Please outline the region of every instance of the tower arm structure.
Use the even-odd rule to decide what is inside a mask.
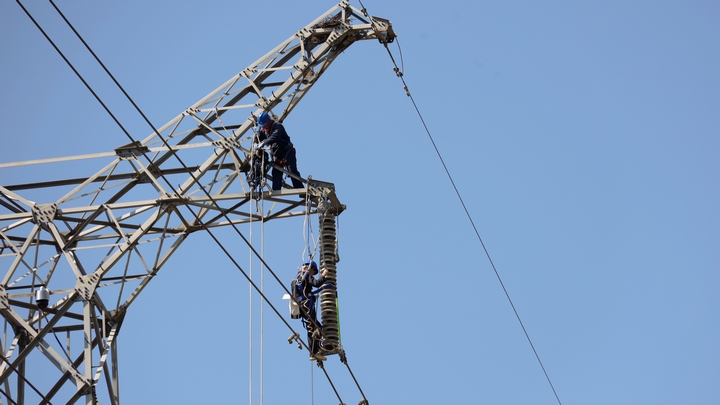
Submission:
[[[0,313],[6,323],[0,338],[0,403],[120,403],[117,336],[128,308],[191,233],[202,230],[286,218],[321,212],[324,217],[339,215],[344,209],[331,182],[303,178],[304,189],[284,189],[261,194],[269,209],[261,211],[256,196],[244,180],[251,166],[251,147],[256,117],[263,111],[272,111],[280,122],[288,116],[340,53],[357,41],[372,40],[389,43],[396,37],[388,20],[368,16],[344,0],[158,129],[111,152],[82,156],[0,164],[0,180],[9,181],[3,170],[18,172],[42,164],[51,178],[0,185],[0,270]],[[100,159],[111,160],[97,172],[85,175],[84,170]],[[82,173],[64,179],[52,174],[66,173],[65,168]]]

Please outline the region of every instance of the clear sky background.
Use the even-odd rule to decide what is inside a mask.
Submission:
[[[399,36],[405,79],[562,404],[720,404],[720,183],[720,3],[713,1],[464,1],[422,2],[366,0],[369,13],[390,19]],[[340,216],[338,277],[343,343],[351,367],[370,404],[554,404],[558,403],[431,142],[382,45],[369,41],[354,44],[341,55],[285,122],[297,150],[300,173],[333,182],[347,210]],[[334,5],[332,1],[142,1],[104,2],[56,0],[62,10],[156,126],[164,124]],[[249,285],[206,235],[194,234],[130,308],[120,336],[122,400],[129,404],[188,403],[239,404],[249,403]],[[14,2],[0,1],[0,162],[110,151],[128,140]],[[266,310],[263,338],[263,397],[266,404],[339,403],[323,374],[308,361],[308,355],[285,342],[290,331]],[[152,132],[81,46],[48,2],[30,1],[25,4],[137,140]],[[304,244],[301,218],[266,224],[264,242],[265,260],[289,282],[300,262]],[[356,404],[362,397],[336,355],[325,364],[345,404]],[[259,336],[256,315],[253,349],[253,404],[259,404]],[[2,184],[22,183],[35,172],[2,170]],[[248,249],[241,240],[226,240],[241,264],[250,264]],[[267,285],[269,296],[283,309],[280,286]],[[389,47],[400,63],[398,46]]]

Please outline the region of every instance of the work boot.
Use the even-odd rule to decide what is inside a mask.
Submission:
[[[310,360],[323,361],[325,361],[327,358],[321,354],[319,353],[315,353],[310,356]]]

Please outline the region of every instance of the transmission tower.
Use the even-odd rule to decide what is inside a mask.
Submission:
[[[72,160],[83,161],[83,167],[91,167],[100,158],[110,162],[95,173],[72,178],[52,178],[42,182],[0,185],[0,269],[6,269],[0,287],[0,309],[5,325],[0,334],[0,403],[120,403],[120,396],[117,337],[128,309],[162,267],[192,233],[259,221],[267,221],[319,213],[322,263],[331,271],[330,278],[335,282],[337,257],[334,250],[335,219],[343,210],[332,183],[302,178],[305,188],[268,191],[257,185],[249,186],[246,180],[253,165],[251,147],[255,119],[261,111],[272,111],[280,122],[285,119],[340,53],[357,41],[375,39],[386,45],[396,37],[388,20],[369,16],[344,0],[144,139],[130,141],[111,152],[30,162],[0,163],[0,169],[22,170],[30,165],[51,166]],[[326,290],[321,298],[321,311],[331,319],[335,290]],[[339,348],[337,325],[327,324],[329,347]],[[266,211],[257,210],[259,197],[272,206]],[[4,183],[12,180],[1,175]]]

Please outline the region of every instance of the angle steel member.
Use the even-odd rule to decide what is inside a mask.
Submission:
[[[323,241],[321,264],[327,268],[334,286],[321,294],[321,314],[326,325],[325,348],[342,355],[337,308],[335,218],[346,208],[338,202],[333,184],[303,179],[308,188],[275,190],[265,195],[274,205],[267,213],[253,209],[253,194],[245,181],[256,118],[262,111],[272,112],[282,123],[337,57],[358,41],[376,40],[385,45],[396,38],[389,21],[368,15],[343,0],[164,125],[145,134],[127,134],[133,139],[114,150],[87,155],[15,162],[0,162],[0,170],[9,169],[12,173],[0,172],[0,280],[0,327],[16,333],[0,335],[0,386],[4,391],[3,403],[120,403],[118,349],[115,340],[128,308],[180,247],[194,232],[263,221],[320,214]],[[67,166],[98,169],[62,179]],[[38,178],[14,178],[15,173],[37,173]],[[67,336],[64,345],[53,339],[58,332]],[[90,160],[107,159],[99,169]],[[36,367],[24,372],[27,358]],[[42,166],[42,170],[22,170],[27,166]],[[20,344],[27,336],[29,344]],[[88,128],[89,134],[100,129]]]

